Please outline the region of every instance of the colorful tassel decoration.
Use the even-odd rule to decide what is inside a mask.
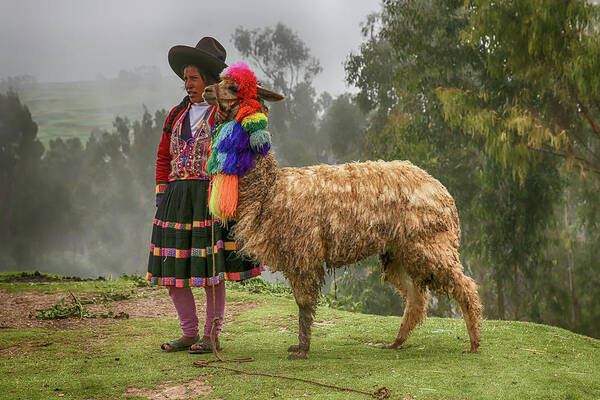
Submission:
[[[226,70],[222,76],[234,80],[238,85],[238,96],[241,100],[239,109],[234,121],[220,125],[217,129],[211,145],[211,154],[207,164],[207,172],[213,176],[209,196],[209,209],[214,216],[225,222],[235,216],[238,203],[238,186],[239,178],[243,176],[251,169],[255,167],[255,156],[267,156],[271,146],[271,135],[266,129],[268,122],[266,114],[262,113],[263,107],[262,103],[257,100],[256,88],[257,84],[254,74],[244,62],[233,65]]]
[[[267,125],[267,118],[265,114],[258,112],[260,113],[255,113],[244,118],[241,122],[243,129],[251,133],[260,130],[265,129]]]
[[[219,208],[224,219],[225,220],[233,218],[237,210],[238,194],[238,175],[231,175],[225,174],[221,184],[222,185],[221,194],[219,201]]]
[[[207,166],[207,172],[212,175],[215,175],[223,171],[223,164],[226,158],[225,156],[226,152],[218,153],[218,148],[221,142],[227,140],[231,135],[237,122],[232,121],[225,124],[221,125],[217,128],[216,134],[212,141],[211,146],[211,155],[208,161]]]
[[[223,174],[219,174],[214,176],[211,184],[211,188],[209,202],[209,209],[212,214],[223,221],[225,220],[219,207],[219,200],[221,196],[222,185],[221,182],[224,176]]]
[[[271,136],[269,132],[265,130],[259,130],[252,133],[249,140],[251,149],[256,153],[264,157],[270,149],[271,143]],[[266,153],[264,152],[266,147]]]
[[[235,118],[236,121],[241,121],[245,118],[260,111],[263,107],[262,103],[255,100],[245,100],[240,104],[240,108]]]

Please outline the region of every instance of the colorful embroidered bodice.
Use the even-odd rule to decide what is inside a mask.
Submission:
[[[169,176],[169,181],[185,179],[203,179],[208,180],[209,176],[206,170],[206,165],[210,156],[211,150],[211,136],[213,127],[209,125],[209,117],[214,111],[214,107],[209,107],[202,118],[201,122],[196,129],[187,140],[184,140],[182,134],[186,128],[185,124],[187,124],[189,130],[189,118],[185,119],[188,115],[190,107],[188,106],[177,121],[174,123],[170,139],[170,145],[169,150],[172,157],[170,162],[171,168]]]

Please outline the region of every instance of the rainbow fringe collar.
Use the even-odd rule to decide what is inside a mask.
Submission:
[[[211,147],[211,154],[207,166],[207,172],[213,176],[209,197],[209,209],[212,214],[223,221],[233,218],[237,210],[238,196],[238,180],[254,167],[256,155],[263,157],[267,155],[271,147],[271,136],[267,129],[268,118],[264,113],[260,112],[262,104],[254,98],[241,98],[239,110],[235,120],[218,126]],[[223,75],[238,82],[238,87],[243,88],[242,95],[255,95],[256,89],[256,78],[246,64],[238,63],[228,68]],[[251,92],[250,87],[254,87],[254,93]]]

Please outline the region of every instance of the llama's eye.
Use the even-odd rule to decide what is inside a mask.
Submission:
[[[229,89],[227,90],[229,90],[234,93],[238,93],[238,89],[236,87],[232,86],[231,86],[227,88]]]

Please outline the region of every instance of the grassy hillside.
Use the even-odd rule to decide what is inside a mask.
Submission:
[[[132,120],[139,120],[143,113],[144,104],[151,113],[158,109],[167,109],[178,103],[185,94],[180,81],[175,78],[163,78],[155,81],[125,81],[117,79],[84,82],[40,83],[24,85],[17,90],[22,102],[28,106],[32,114],[33,120],[37,122],[39,127],[38,136],[45,145],[51,139],[59,137],[80,137],[86,141],[93,129],[111,130],[116,115],[125,116]]]
[[[232,368],[312,379],[331,384],[371,391],[383,385],[392,390],[392,399],[600,399],[600,342],[559,328],[520,322],[484,321],[481,350],[478,354],[461,354],[468,346],[468,336],[462,320],[430,318],[414,332],[403,351],[381,350],[379,344],[393,340],[401,318],[358,314],[320,307],[317,313],[311,351],[307,360],[287,361],[285,349],[297,339],[297,308],[291,297],[246,293],[237,284],[228,288],[228,313],[221,340],[225,358],[254,357],[254,362],[243,364],[226,364]],[[213,355],[191,355],[184,352],[166,354],[158,350],[161,342],[179,336],[179,327],[164,289],[146,287],[137,279],[78,282],[7,282],[11,274],[1,274],[0,279],[0,300],[5,306],[0,316],[0,392],[3,398],[44,398],[112,399],[116,398],[299,399],[363,399],[367,396],[301,383],[193,366],[192,361],[213,359]],[[68,297],[71,290],[78,299],[87,299],[90,312],[128,310],[130,319],[71,319],[47,322],[23,317],[23,305],[29,304],[33,315],[42,304],[53,304],[58,298]],[[195,290],[197,300],[204,300],[203,290]]]

